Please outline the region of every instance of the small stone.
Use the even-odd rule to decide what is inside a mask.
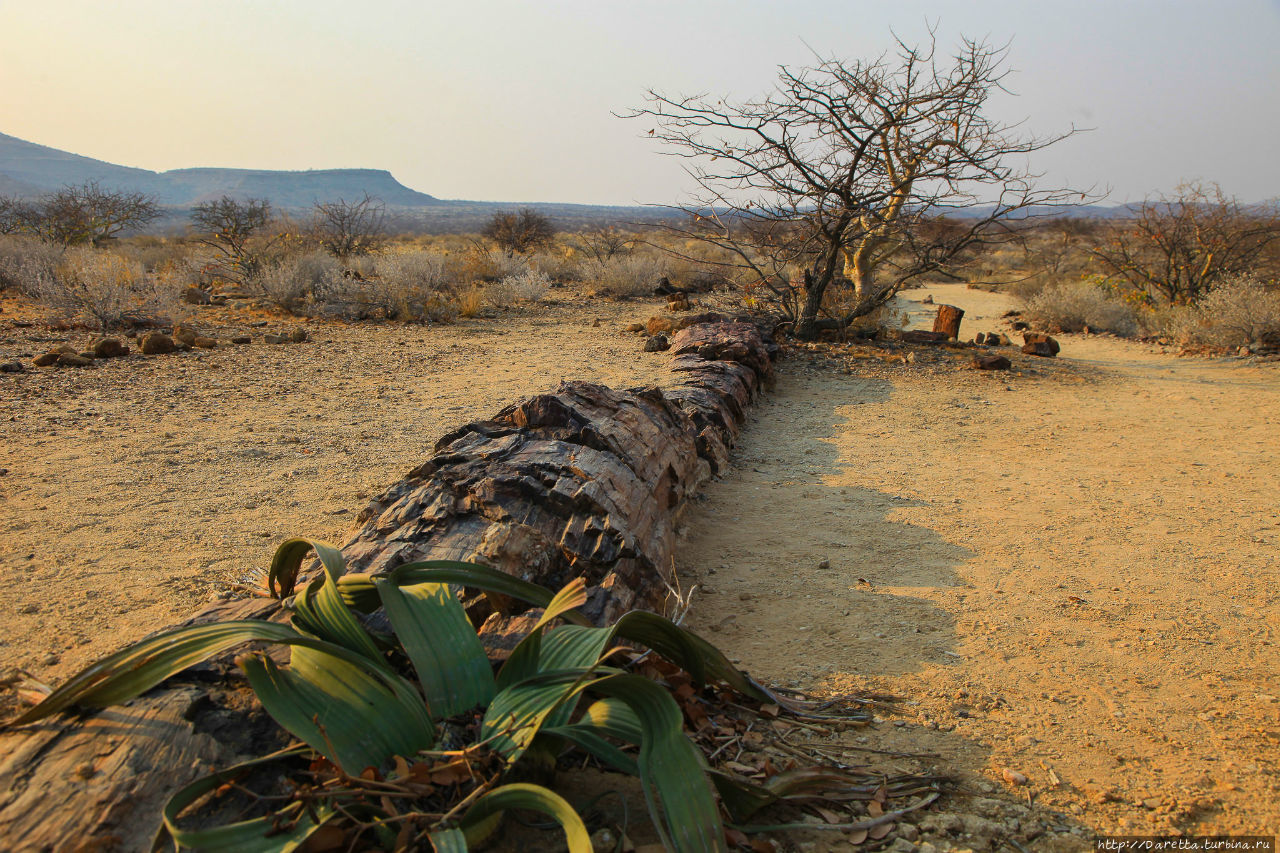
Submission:
[[[670,344],[668,338],[662,334],[656,334],[647,340],[644,346],[644,352],[660,352],[670,349]]]
[[[986,343],[986,338],[985,334],[980,332],[976,335],[974,339],[974,343],[978,345],[982,345]]]
[[[1011,785],[1019,786],[1028,784],[1029,778],[1024,774],[1005,767],[1001,773],[1002,778]]]
[[[93,364],[93,359],[85,357],[81,355],[72,353],[63,353],[57,358],[56,365],[62,367],[86,367]]]
[[[148,355],[172,353],[176,350],[176,345],[172,337],[159,332],[154,332],[148,334],[141,339],[140,346],[141,352]]]
[[[818,569],[823,570],[829,569],[831,565],[829,559],[823,558],[825,559],[820,560],[817,565]]]
[[[92,350],[96,358],[105,359],[127,356],[130,350],[128,346],[124,345],[122,341],[117,338],[104,338],[94,343]]]
[[[978,356],[973,359],[973,363],[974,367],[980,370],[1006,370],[1010,369],[1012,365],[1010,360],[1006,357],[1002,355],[989,355],[985,356]]]
[[[246,345],[251,343],[252,339],[249,335],[242,335],[231,338],[231,343],[235,345]]]
[[[1023,335],[1024,343],[1022,350],[1024,354],[1034,355],[1042,357],[1056,357],[1060,351],[1060,345],[1054,338],[1046,334],[1028,332]]]
[[[646,331],[645,325],[641,323],[632,323],[626,326],[626,331],[632,333],[640,333]]]
[[[898,831],[899,836],[911,842],[916,841],[919,837],[919,830],[913,824],[899,824]]]
[[[282,344],[287,343],[289,339],[285,335],[271,334],[267,334],[263,336],[266,344]]]
[[[91,763],[86,762],[80,764],[75,768],[75,772],[78,777],[85,780],[92,778],[96,772]]]
[[[195,330],[190,327],[181,325],[174,328],[172,337],[176,343],[188,346],[192,346],[199,335]]]
[[[9,362],[0,363],[0,372],[5,373],[18,373],[25,372],[26,368],[20,361],[11,361]]]
[[[60,657],[55,653],[46,654],[42,660],[43,665],[50,666],[57,665],[60,661]]]
[[[43,367],[52,365],[56,363],[61,354],[55,351],[50,351],[52,352],[45,353],[35,358],[33,363],[37,366]]]
[[[216,339],[202,336],[197,336],[192,342],[192,346],[197,348],[210,349],[218,347]]]
[[[307,342],[308,338],[308,334],[306,330],[301,328],[297,328],[292,330],[289,337],[292,342],[297,343]]]
[[[34,603],[21,606],[18,610],[18,613],[26,615],[38,613],[41,609],[39,604]]]
[[[188,304],[199,305],[209,305],[212,301],[212,297],[209,292],[194,286],[190,286],[184,290],[181,297],[183,301]]]
[[[909,840],[899,835],[887,849],[891,853],[915,853],[916,849],[915,845]]]

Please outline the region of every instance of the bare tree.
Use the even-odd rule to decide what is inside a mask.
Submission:
[[[313,234],[322,247],[343,261],[350,256],[368,254],[376,249],[385,238],[387,215],[385,205],[382,201],[366,193],[360,201],[351,202],[341,199],[331,202],[315,203],[311,228]]]
[[[127,231],[142,227],[160,216],[160,207],[154,198],[139,192],[103,190],[95,180],[78,185],[69,185],[42,198],[27,209],[25,228],[46,241],[66,246],[90,244],[100,246]]]
[[[491,239],[509,255],[522,254],[548,244],[557,232],[549,218],[533,209],[527,207],[515,212],[503,212],[495,213],[483,230],[483,235]]]
[[[606,226],[582,230],[576,237],[576,241],[584,252],[594,260],[603,263],[628,252],[635,240],[634,236],[613,226]]]
[[[20,233],[27,230],[34,217],[34,211],[32,205],[19,198],[0,196],[0,234],[11,234]]]
[[[203,233],[196,241],[212,248],[222,256],[221,272],[227,280],[244,283],[260,270],[262,263],[262,250],[269,247],[274,238],[267,238],[268,246],[256,246],[254,238],[263,234],[272,219],[271,204],[265,199],[236,200],[228,195],[217,200],[198,204],[192,209],[191,220]]]
[[[676,98],[650,91],[647,106],[630,114],[656,123],[650,134],[668,145],[671,154],[686,159],[700,190],[682,207],[694,224],[670,229],[722,248],[752,284],[794,305],[797,335],[814,336],[830,285],[844,278],[852,291],[832,320],[838,324],[873,311],[911,281],[929,273],[947,274],[970,249],[1011,236],[1008,223],[1038,208],[1062,206],[1077,192],[1036,189],[1036,175],[1024,166],[1025,157],[1076,132],[1044,137],[1026,134],[987,115],[988,98],[1004,88],[1006,50],[966,38],[948,62],[939,59],[933,34],[923,48],[898,41],[896,51],[871,62],[822,59],[811,68],[780,68],[776,90],[760,99],[738,103],[701,96]]]
[[[1152,297],[1175,304],[1193,304],[1208,294],[1215,284],[1227,278],[1258,272],[1270,245],[1280,240],[1280,205],[1242,206],[1236,199],[1227,197],[1217,185],[1193,183],[1179,186],[1173,197],[1162,196],[1142,202],[1133,220],[1118,227],[1110,239],[1094,249],[1094,254],[1113,279],[1118,279]]]

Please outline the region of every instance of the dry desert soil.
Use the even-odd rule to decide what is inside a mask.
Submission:
[[[778,367],[778,385],[753,411],[727,475],[708,485],[686,518],[676,565],[694,604],[687,620],[760,679],[821,695],[889,693],[903,700],[831,748],[889,771],[935,768],[955,776],[960,790],[900,831],[892,849],[1084,849],[1096,833],[1277,833],[1280,812],[1280,365],[1248,359],[1187,358],[1111,337],[1066,335],[1055,361],[1016,355],[1013,372],[972,371],[968,353],[883,358],[867,347],[790,347]],[[645,353],[623,326],[653,314],[657,305],[586,300],[569,293],[549,303],[449,326],[340,325],[230,309],[201,309],[195,324],[221,337],[250,332],[252,345],[0,375],[0,661],[54,682],[128,641],[176,621],[265,566],[277,542],[294,534],[339,540],[366,499],[419,463],[446,430],[569,378],[629,387],[666,378],[666,356]],[[920,324],[932,314],[925,297],[965,308],[964,335],[999,329],[1007,297],[952,285],[910,291],[901,307]],[[0,304],[0,361],[23,360],[88,334],[20,323],[31,310],[6,296]],[[301,326],[310,332],[306,343],[267,345],[260,335]],[[856,849],[837,833],[813,834],[809,849]]]

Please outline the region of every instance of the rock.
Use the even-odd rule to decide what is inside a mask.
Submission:
[[[217,348],[217,343],[216,339],[201,336],[197,336],[192,342],[192,346],[197,348],[208,349]]]
[[[913,343],[929,344],[945,342],[948,338],[945,333],[926,330],[909,330],[901,333],[901,338],[904,342]]]
[[[0,363],[0,373],[18,373],[25,372],[26,368],[20,361],[11,361],[9,362]]]
[[[1027,343],[1021,348],[1021,352],[1028,355],[1050,358],[1056,357],[1057,351],[1052,344],[1042,342],[1031,342]]]
[[[982,345],[986,343],[986,335],[981,332],[976,335],[974,339],[974,343],[978,345]]]
[[[1024,321],[1019,320],[1012,322],[1011,327],[1016,331],[1022,331],[1026,330],[1030,328],[1030,324]]]
[[[830,568],[830,563],[829,559],[824,558],[818,562],[818,569],[825,570]]]
[[[649,338],[644,345],[644,352],[660,352],[670,349],[670,343],[665,334],[658,334]]]
[[[61,353],[55,351],[51,351],[34,358],[34,364],[41,367],[53,365],[57,361],[61,354]]]
[[[1023,334],[1024,345],[1030,343],[1042,343],[1047,344],[1052,351],[1052,355],[1057,355],[1060,351],[1060,345],[1054,338],[1049,335],[1041,333],[1032,333],[1028,332]]]
[[[626,331],[632,333],[640,333],[646,331],[645,325],[641,323],[633,323],[626,326]]]
[[[927,295],[921,300],[921,304],[934,304],[934,300],[932,295]]]
[[[130,351],[129,347],[123,344],[123,342],[117,338],[104,338],[94,343],[92,350],[96,358],[105,359],[126,356]]]
[[[95,353],[91,350],[86,350],[75,353],[81,357],[92,360],[96,358]]]
[[[1005,767],[1001,772],[1001,777],[1008,783],[1015,786],[1027,785],[1030,779],[1024,774]]]
[[[78,354],[76,348],[68,344],[63,344],[53,349],[52,352],[60,354]]]
[[[1012,341],[1008,336],[1001,333],[993,332],[988,332],[986,339],[986,345],[991,346],[1012,346]]]
[[[231,338],[231,343],[235,345],[246,345],[251,343],[252,338],[247,335],[242,335]]]
[[[1237,351],[1237,355],[1240,357],[1249,357],[1252,353],[1251,349],[1247,346],[1240,346]]]
[[[654,336],[666,333],[670,333],[674,331],[674,321],[670,318],[663,317],[655,315],[649,319],[645,325],[645,329],[649,335]]]
[[[912,824],[903,823],[898,826],[898,833],[900,837],[912,842],[916,841],[919,837],[919,830]]]
[[[183,302],[194,305],[209,305],[212,301],[212,297],[210,293],[200,288],[191,285],[184,290],[181,297]]]
[[[1007,370],[1011,368],[1011,361],[1006,357],[1002,355],[989,355],[985,356],[976,356],[973,361],[974,367],[980,370]]]
[[[141,352],[148,355],[172,353],[176,350],[176,345],[172,337],[159,332],[152,332],[141,338],[140,347]]]
[[[903,837],[897,837],[887,849],[891,853],[915,853],[916,849],[915,845],[909,840]]]
[[[80,355],[72,353],[63,353],[57,358],[56,365],[62,367],[86,367],[93,364],[93,359],[84,357]]]
[[[269,344],[283,344],[288,342],[289,338],[283,335],[273,334],[266,334],[264,337],[264,341]]]
[[[196,331],[189,327],[180,325],[174,328],[173,335],[173,340],[178,344],[188,346],[192,346],[198,335]]]
[[[306,330],[301,328],[296,328],[290,332],[289,338],[292,342],[297,343],[307,342],[308,338],[308,334]]]

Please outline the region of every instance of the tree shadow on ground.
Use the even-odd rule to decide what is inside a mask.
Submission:
[[[841,456],[834,439],[847,426],[849,406],[873,419],[875,405],[888,400],[894,386],[887,380],[842,377],[833,396],[831,376],[808,373],[800,365],[784,365],[777,392],[760,402],[735,451],[732,471],[707,487],[688,519],[688,534],[677,551],[677,569],[684,589],[698,586],[687,624],[764,682],[817,694],[885,690],[899,694],[903,677],[961,665],[955,617],[935,601],[939,590],[967,586],[958,570],[978,555],[928,528],[895,519],[896,511],[929,503],[859,485],[859,460]],[[856,739],[866,761],[889,772],[936,770],[956,776],[960,792],[912,819],[923,837],[994,851],[1004,843],[1082,850],[1092,836],[1059,814],[1033,810],[1012,790],[990,782],[990,749],[959,731],[945,731],[913,715],[909,694],[897,712],[888,710]],[[843,849],[830,832],[816,849]]]

